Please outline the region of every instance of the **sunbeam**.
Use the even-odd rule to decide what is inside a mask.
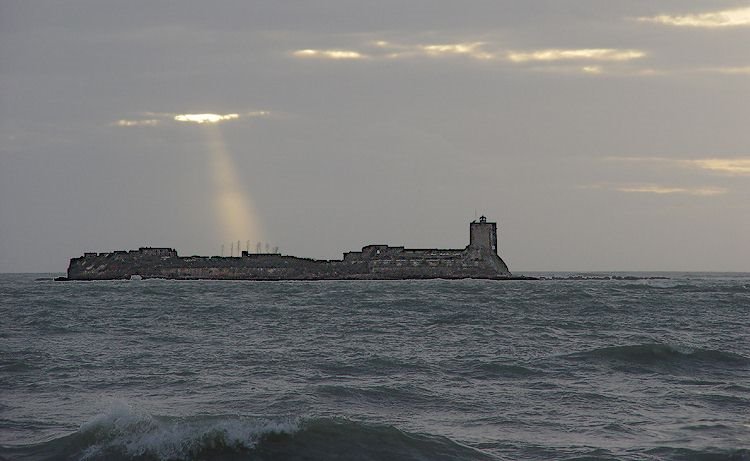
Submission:
[[[215,197],[215,208],[220,226],[217,230],[217,235],[222,241],[249,240],[254,242],[262,240],[263,233],[253,201],[246,193],[237,177],[235,164],[229,152],[219,127],[214,124],[208,124],[204,126],[207,138],[207,144],[214,185]]]

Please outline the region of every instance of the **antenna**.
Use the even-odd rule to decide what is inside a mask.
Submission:
[[[249,248],[250,242],[248,239],[246,242],[246,251],[249,255],[250,251]]]
[[[238,240],[237,243],[237,256],[240,257],[241,255],[241,251],[240,240]]]
[[[234,255],[233,250],[234,252],[234,244],[232,241],[230,244],[230,257],[233,257]]]
[[[221,256],[223,259],[224,255],[224,244],[221,244]]]

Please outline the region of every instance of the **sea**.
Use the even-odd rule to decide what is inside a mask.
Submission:
[[[569,278],[570,274],[543,274],[547,280],[484,281],[474,280],[273,282],[140,280],[87,282],[53,282],[53,274],[0,274],[0,460],[11,460],[750,460],[750,274],[688,273],[628,274],[613,280]]]

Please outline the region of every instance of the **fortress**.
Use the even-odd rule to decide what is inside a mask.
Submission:
[[[514,279],[505,263],[498,254],[496,222],[488,222],[483,215],[478,221],[470,222],[469,245],[462,249],[411,249],[381,245],[367,245],[360,251],[343,253],[343,260],[319,260],[282,255],[277,253],[251,253],[243,251],[240,257],[179,257],[175,249],[145,247],[130,251],[117,251],[109,253],[86,253],[81,257],[71,259],[65,280],[106,280],[129,279],[135,277],[189,280],[202,279],[225,280],[364,280],[445,279],[475,278],[480,279]]]

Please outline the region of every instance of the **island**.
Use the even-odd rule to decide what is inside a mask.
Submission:
[[[345,252],[341,260],[320,260],[270,253],[252,253],[244,251],[237,257],[198,256],[180,257],[173,248],[142,247],[137,250],[98,253],[90,252],[70,260],[67,275],[56,280],[111,280],[156,278],[182,280],[247,280],[270,281],[293,280],[398,280],[421,279],[482,279],[505,280],[531,279],[530,277],[514,276],[498,253],[497,236],[497,224],[483,217],[471,222],[469,228],[469,243],[464,249],[410,249],[402,246],[368,245],[357,251]]]

